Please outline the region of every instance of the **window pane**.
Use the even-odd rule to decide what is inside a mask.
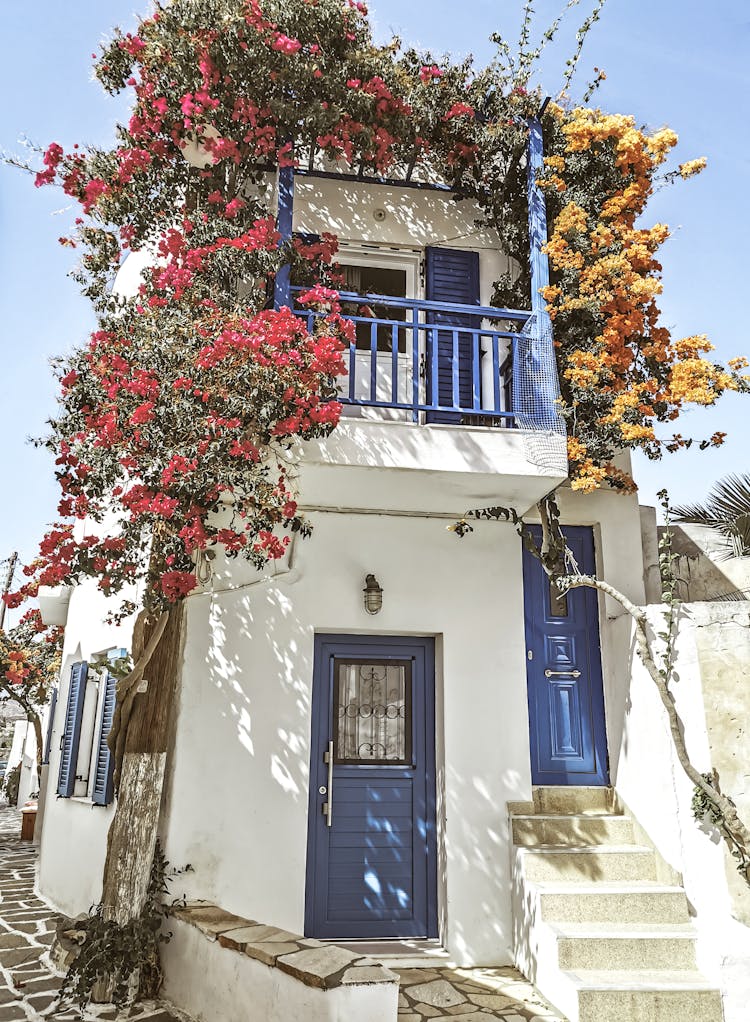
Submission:
[[[334,725],[336,761],[344,763],[408,763],[411,759],[411,662],[346,660],[335,659]]]
[[[406,271],[394,268],[340,264],[345,280],[345,289],[363,295],[362,304],[344,303],[344,314],[360,316],[366,319],[380,319],[406,321],[406,309],[389,307],[369,300],[367,296],[376,294],[399,298],[406,298]],[[356,324],[356,344],[358,349],[370,351],[374,332],[377,352],[391,352],[393,343],[392,326],[361,322]],[[406,351],[405,330],[397,329],[397,340],[399,351]]]

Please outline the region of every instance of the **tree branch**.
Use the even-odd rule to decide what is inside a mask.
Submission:
[[[691,762],[684,738],[684,726],[677,710],[674,698],[666,680],[669,674],[658,666],[654,658],[648,633],[648,622],[645,610],[637,606],[610,584],[588,575],[574,575],[561,578],[559,584],[562,590],[584,587],[594,588],[616,600],[634,620],[638,654],[656,687],[668,717],[671,735],[680,765],[694,786],[700,789],[722,818],[733,842],[741,847],[747,858],[750,851],[750,831],[740,819],[733,803],[717,787],[713,787]],[[746,881],[750,882],[750,878],[745,876]]]

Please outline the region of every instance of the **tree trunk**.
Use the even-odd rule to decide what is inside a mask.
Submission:
[[[147,648],[149,635],[162,625],[163,633],[145,669],[144,677],[147,681],[147,690],[135,695],[124,738],[124,748],[115,815],[110,826],[104,871],[102,901],[105,916],[122,925],[139,915],[144,907],[157,836],[162,791],[165,774],[168,738],[180,670],[183,614],[182,604],[171,611],[165,627],[161,620],[146,626],[142,644]]]
[[[35,712],[27,713],[27,719],[33,725],[36,741],[36,761],[38,780],[41,781],[41,773],[43,754],[44,753],[41,721],[39,717]]]

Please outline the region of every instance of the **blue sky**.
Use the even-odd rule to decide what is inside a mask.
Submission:
[[[680,134],[677,161],[707,155],[710,167],[698,178],[656,194],[648,217],[671,224],[675,232],[663,250],[664,279],[663,320],[677,335],[707,332],[722,359],[749,353],[745,240],[750,237],[750,134],[746,126],[746,99],[750,91],[750,9],[744,0],[719,0],[712,4],[675,0],[610,0],[584,51],[582,71],[597,65],[608,72],[598,103],[611,111],[633,113],[639,121],[655,128],[667,123]],[[5,361],[0,379],[0,477],[4,493],[0,506],[0,559],[17,547],[23,560],[30,560],[46,524],[55,516],[57,493],[50,456],[26,443],[27,437],[43,434],[45,419],[55,412],[55,389],[47,360],[81,342],[93,325],[87,305],[68,276],[75,255],[57,244],[74,214],[63,195],[51,189],[34,189],[31,179],[7,167],[0,167],[0,315]],[[124,100],[108,98],[91,78],[91,55],[114,24],[133,27],[135,11],[148,10],[147,1],[38,0],[32,5],[11,4],[2,12],[5,43],[0,75],[4,100],[0,112],[0,148],[18,153],[23,135],[40,144],[109,144],[115,120],[125,114]],[[373,4],[374,22],[381,37],[396,31],[405,41],[486,61],[492,50],[486,38],[495,29],[515,39],[521,0],[465,0],[460,4],[434,0],[378,0]],[[643,502],[653,503],[655,491],[666,484],[676,502],[702,497],[714,479],[730,471],[748,471],[748,399],[730,396],[713,409],[696,411],[680,421],[680,432],[704,436],[721,429],[730,435],[722,450],[681,453],[654,464],[639,458],[635,467]],[[575,10],[544,65],[544,85],[556,93],[581,13]],[[563,0],[537,0],[539,29],[563,6]]]

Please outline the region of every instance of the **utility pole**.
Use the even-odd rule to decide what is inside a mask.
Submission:
[[[2,593],[3,597],[8,593],[12,585],[16,565],[18,557],[18,553],[14,551],[9,560],[5,582]],[[0,633],[4,628],[4,621],[6,609],[6,604],[4,598],[0,603]]]

